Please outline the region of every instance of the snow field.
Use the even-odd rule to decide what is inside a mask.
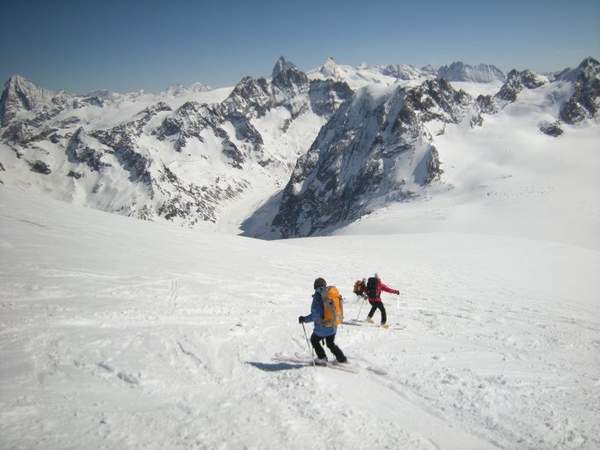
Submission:
[[[300,239],[282,242],[265,242],[233,236],[208,234],[111,215],[1,188],[0,193],[0,309],[0,448],[475,448],[596,448],[600,445],[599,354],[598,274],[600,253],[563,244],[503,237],[445,233]],[[307,354],[306,343],[296,316],[308,313],[313,278],[320,275],[339,287],[346,299],[346,322],[356,318],[361,304],[350,294],[354,280],[378,270],[385,282],[401,291],[400,297],[384,295],[390,323],[406,327],[399,331],[367,326],[342,325],[335,340],[359,370],[358,375],[273,361],[276,352]]]

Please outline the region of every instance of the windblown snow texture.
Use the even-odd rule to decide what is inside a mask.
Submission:
[[[418,233],[390,236],[363,229],[363,236],[316,238],[272,242],[201,232],[117,216],[2,187],[0,191],[0,288],[2,292],[0,328],[0,447],[36,449],[99,448],[303,448],[328,449],[461,449],[534,448],[593,449],[600,447],[599,359],[598,250],[537,240],[466,233]],[[390,322],[405,325],[403,331],[341,325],[335,340],[359,371],[355,374],[272,360],[277,353],[308,355],[305,338],[295,318],[309,311],[314,276],[322,275],[342,291],[346,317],[357,317],[360,307],[351,294],[354,279],[376,271],[402,295],[384,298]]]

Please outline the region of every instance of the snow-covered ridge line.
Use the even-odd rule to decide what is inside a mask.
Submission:
[[[305,73],[283,57],[276,62],[269,78],[244,77],[234,88],[207,91],[202,87],[153,95],[146,94],[117,96],[106,92],[84,97],[41,89],[19,76],[9,80],[0,100],[0,182],[48,193],[62,200],[148,220],[167,220],[191,227],[205,220],[237,232],[240,224],[251,215],[243,230],[254,236],[281,235],[288,236],[324,232],[398,200],[408,201],[429,185],[450,186],[442,174],[444,157],[435,141],[452,127],[483,127],[521,107],[536,120],[532,130],[557,138],[589,123],[595,127],[599,100],[598,61],[588,57],[576,68],[548,78],[529,71],[510,71],[498,92],[489,94],[499,81],[487,83],[450,81],[438,77],[441,70],[429,67],[418,69],[407,65],[349,67],[329,59],[316,71]],[[415,119],[405,110],[405,123],[414,135],[397,135],[394,142],[373,134],[367,120],[354,124],[350,133],[347,122],[335,117],[341,105],[363,104],[368,111],[378,108],[364,98],[383,103],[400,90],[408,96]],[[290,210],[288,201],[294,189],[304,194],[317,177],[323,186],[315,186],[319,205],[338,199],[350,179],[371,180],[356,192],[372,192],[369,199],[348,198],[351,188],[339,206],[344,212],[338,214],[323,208],[316,224],[300,223],[298,210],[317,206],[301,195]],[[457,79],[477,72],[475,67],[456,62],[442,70]],[[390,136],[385,116],[392,120],[403,99],[382,114],[374,129]],[[304,174],[300,183],[297,163],[302,165],[309,159],[318,162],[319,177]],[[352,165],[326,169],[328,149],[336,148],[341,161],[352,161]],[[377,147],[383,156],[371,159],[365,148]],[[360,148],[361,158],[344,154],[354,148]],[[487,75],[496,73],[492,66],[479,66]],[[533,110],[531,101],[543,93],[544,97]],[[378,185],[382,166],[388,182]],[[452,85],[481,93],[470,96]],[[335,173],[345,182],[324,179]],[[323,146],[325,129],[330,136]],[[277,230],[285,222],[288,231]],[[376,160],[384,164],[375,171]]]
[[[57,96],[17,77],[8,83],[0,103],[1,135],[4,143],[4,167],[18,178],[29,178],[30,169],[45,178],[33,177],[34,184],[58,197],[106,210],[148,219],[166,219],[193,226],[199,221],[217,222],[222,208],[248,195],[268,195],[285,181],[291,166],[316,134],[326,119],[352,92],[344,83],[328,80],[310,80],[294,65],[280,57],[273,70],[272,79],[244,77],[232,90],[208,91],[202,87],[180,92],[176,90],[156,96],[117,98],[109,94],[91,98],[72,97],[62,93]],[[103,123],[116,109],[122,119],[106,128]]]
[[[541,132],[554,138],[564,133],[564,127],[585,121],[596,117],[596,103],[600,101],[599,79],[600,65],[590,57],[581,63],[575,84],[559,80],[551,83],[548,78],[529,71],[510,71],[506,80],[495,95],[479,95],[475,98],[460,90],[455,90],[445,78],[429,79],[415,87],[399,84],[390,86],[375,84],[359,89],[351,101],[341,107],[322,130],[308,152],[299,159],[291,178],[281,196],[273,199],[245,223],[247,233],[269,238],[306,236],[330,232],[391,203],[417,198],[433,183],[437,190],[453,189],[443,176],[444,158],[436,144],[453,127],[486,127],[486,121],[494,122],[494,116],[510,116],[515,107],[529,107],[527,97],[542,96],[541,114],[531,111],[527,113],[538,122],[525,132],[535,135]],[[271,228],[260,231],[255,224],[264,222],[266,216],[270,218]],[[329,61],[330,71],[334,63]]]

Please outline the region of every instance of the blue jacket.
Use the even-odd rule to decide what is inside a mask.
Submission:
[[[319,288],[315,290],[312,298],[311,313],[303,318],[305,322],[314,322],[314,334],[320,337],[325,337],[337,334],[336,333],[336,327],[327,327],[323,326],[321,322],[323,315],[323,302],[321,297],[321,293],[323,292],[324,288]]]

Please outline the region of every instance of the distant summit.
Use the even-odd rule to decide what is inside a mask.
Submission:
[[[458,62],[454,62],[449,65],[445,65],[439,68],[436,75],[449,81],[465,81],[480,82],[484,83],[496,81],[504,81],[505,77],[504,73],[499,69],[493,65],[487,64],[480,64],[473,66],[460,61]]]
[[[381,73],[385,75],[391,76],[397,79],[404,80],[414,80],[427,75],[427,73],[419,69],[414,66],[407,64],[394,64],[381,67]]]
[[[298,92],[302,86],[307,85],[308,82],[308,78],[304,72],[299,69],[291,62],[287,60],[282,56],[276,61],[272,71],[272,81],[274,85],[283,90],[289,90],[295,88]]]
[[[0,98],[0,125],[4,126],[17,115],[18,111],[31,111],[49,103],[52,99],[57,94],[51,91],[40,88],[20,75],[12,75],[5,84],[4,89]]]
[[[582,78],[588,80],[597,77],[600,73],[600,63],[595,59],[591,57],[587,57],[574,69],[569,68],[565,69],[557,74],[555,80],[575,82]]]

